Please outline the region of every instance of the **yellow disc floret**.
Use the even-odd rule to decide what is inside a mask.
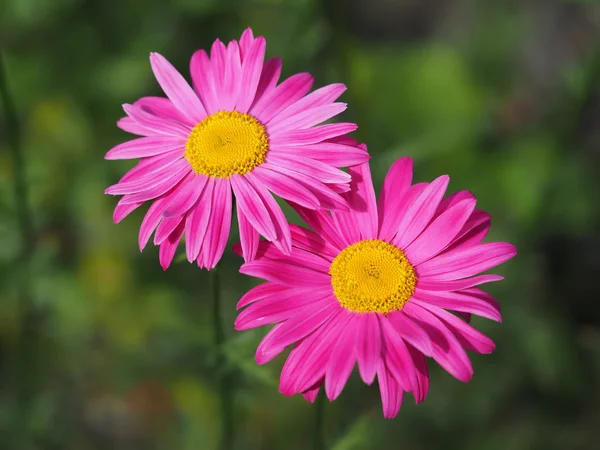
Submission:
[[[232,112],[221,111],[207,117],[195,126],[187,139],[185,156],[196,173],[212,177],[227,178],[234,174],[245,174],[264,162],[268,149],[269,142],[267,133],[265,128],[260,122],[250,115],[234,111]]]
[[[414,293],[417,280],[415,270],[402,250],[389,243],[379,240],[364,240],[346,247],[333,261],[329,272],[332,278],[332,283],[335,295],[342,306],[350,311],[361,313],[375,312],[386,313],[401,309]]]

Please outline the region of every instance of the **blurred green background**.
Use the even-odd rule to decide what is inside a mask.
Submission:
[[[236,333],[232,327],[237,299],[257,281],[238,274],[240,260],[228,251],[221,265],[226,364],[216,364],[208,274],[185,262],[174,263],[166,273],[160,268],[156,246],[138,252],[137,233],[144,211],[137,211],[117,226],[111,222],[116,199],[103,194],[133,163],[103,160],[106,150],[130,137],[115,126],[123,105],[145,95],[162,95],[149,67],[149,51],[161,52],[186,75],[190,56],[197,48],[209,48],[214,39],[235,40],[248,25],[268,40],[267,56],[283,56],[285,77],[302,70],[314,73],[316,87],[335,82],[347,83],[345,120],[359,123],[355,137],[369,145],[375,183],[379,186],[391,162],[407,154],[416,160],[415,181],[425,181],[447,172],[452,177],[451,190],[470,189],[495,219],[490,239],[515,242],[520,254],[498,270],[507,280],[486,287],[503,305],[503,325],[475,318],[474,323],[497,342],[493,356],[473,356],[475,375],[470,383],[462,384],[431,363],[431,393],[421,406],[408,395],[396,420],[383,421],[378,388],[364,386],[355,373],[341,397],[324,408],[327,445],[335,449],[469,450],[538,449],[594,450],[600,441],[600,233],[600,4],[591,1],[361,0],[1,0],[0,37],[8,80],[17,109],[33,228],[23,228],[19,213],[25,205],[13,196],[17,173],[8,144],[15,130],[1,109],[0,145],[0,448],[12,450],[47,449],[200,450],[217,448],[221,426],[216,384],[223,373],[234,373],[236,449],[310,449],[315,408],[300,397],[287,398],[277,393],[278,376],[283,357],[264,367],[255,366],[254,351],[265,329]]]

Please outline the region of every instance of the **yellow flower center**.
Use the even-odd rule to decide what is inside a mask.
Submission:
[[[268,136],[265,128],[260,122],[250,115],[237,112],[221,111],[207,117],[195,126],[192,130],[187,141],[185,156],[196,173],[212,177],[227,178],[234,174],[246,174],[264,162],[268,149]]]
[[[410,263],[402,250],[389,243],[379,240],[364,240],[346,247],[333,261],[329,272],[332,278],[332,283],[335,295],[342,306],[348,310],[361,313],[373,312],[386,313],[401,309],[414,293],[417,280],[415,269]]]

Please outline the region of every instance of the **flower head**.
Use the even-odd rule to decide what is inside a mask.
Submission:
[[[114,219],[117,223],[145,202],[152,202],[140,228],[139,243],[142,250],[154,231],[154,243],[160,246],[160,262],[165,269],[170,265],[180,239],[185,235],[187,258],[202,267],[213,268],[221,258],[229,235],[233,203],[232,190],[237,202],[237,214],[244,257],[250,261],[256,253],[260,234],[273,243],[284,255],[291,251],[291,233],[285,218],[272,193],[309,209],[347,209],[346,202],[339,194],[349,189],[350,176],[338,168],[367,162],[369,155],[345,135],[357,128],[353,123],[319,124],[345,111],[346,105],[335,101],[345,90],[344,84],[333,84],[309,93],[314,79],[309,73],[296,74],[278,84],[282,61],[277,57],[264,62],[266,43],[263,37],[255,38],[248,28],[239,41],[232,41],[226,46],[218,39],[213,45],[209,56],[204,50],[198,50],[192,57],[190,66],[193,88],[163,56],[153,53],[150,58],[153,72],[167,97],[145,97],[123,108],[128,116],[118,122],[119,128],[142,137],[117,145],[107,153],[106,159],[140,159],[139,163],[116,184],[107,189],[105,193],[123,196],[115,209]]]
[[[370,385],[377,376],[385,417],[392,418],[399,412],[404,391],[412,393],[417,402],[422,402],[428,393],[429,381],[426,357],[431,357],[453,376],[466,383],[472,377],[473,369],[466,352],[491,353],[496,345],[468,323],[471,314],[501,321],[499,304],[477,286],[503,277],[479,274],[506,261],[516,254],[515,246],[501,242],[481,243],[490,228],[490,215],[475,208],[476,200],[470,192],[461,191],[443,199],[450,178],[442,176],[430,183],[412,184],[412,159],[403,157],[393,165],[386,178],[377,204],[367,163],[349,169],[352,176],[351,191],[345,195],[352,210],[327,213],[296,206],[296,210],[315,232],[292,225],[292,253],[286,256],[271,243],[261,241],[256,259],[243,265],[240,272],[268,280],[245,294],[237,307],[248,307],[240,313],[235,323],[236,329],[242,330],[269,324],[276,324],[259,345],[256,356],[259,365],[268,362],[290,345],[294,345],[281,372],[280,391],[286,395],[301,393],[312,402],[323,383],[327,397],[332,401],[340,395],[356,363],[362,380]]]

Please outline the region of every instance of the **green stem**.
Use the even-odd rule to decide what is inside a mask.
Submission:
[[[11,428],[14,436],[13,444],[18,448],[25,448],[30,438],[28,430],[32,400],[36,387],[38,355],[38,332],[30,291],[30,263],[36,240],[28,191],[18,115],[8,81],[7,72],[2,54],[0,52],[0,99],[4,113],[6,124],[6,134],[13,163],[13,184],[15,209],[21,244],[20,252],[14,266],[20,270],[17,277],[19,334],[12,356],[13,360],[11,366],[14,371],[15,397],[17,404],[15,410],[12,415],[14,424]]]
[[[313,450],[325,450],[324,431],[324,411],[325,397],[326,397],[324,392],[320,392],[317,396],[315,407],[315,418],[313,440]]]
[[[225,333],[223,327],[220,285],[218,267],[210,271],[211,281],[211,287],[213,302],[213,311],[214,335],[216,350],[218,355],[217,372],[221,374],[219,381],[219,390],[222,425],[222,429],[220,445],[221,450],[229,450],[233,449],[234,435],[233,406],[233,396],[231,378],[229,371],[225,368],[227,363],[222,353],[222,349],[225,338]],[[220,369],[226,369],[222,372],[219,372]]]

